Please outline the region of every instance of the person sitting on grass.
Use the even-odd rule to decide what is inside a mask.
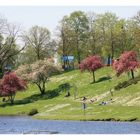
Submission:
[[[102,101],[99,105],[106,105],[108,103],[106,101]]]
[[[2,102],[6,102],[6,98],[2,98]]]
[[[84,96],[82,99],[82,101],[86,101],[88,99]]]
[[[94,102],[97,101],[96,97],[95,99],[91,99],[89,100],[91,104],[92,103]]]
[[[65,96],[65,97],[69,97],[70,96],[70,92],[68,91],[66,95]]]

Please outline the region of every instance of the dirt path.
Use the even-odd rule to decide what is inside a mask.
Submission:
[[[108,91],[104,93],[93,97],[90,99],[97,99],[97,101],[98,101],[106,97],[111,94],[110,91]],[[110,90],[113,92],[115,90]]]
[[[40,116],[44,116],[50,112],[53,111],[64,108],[65,107],[71,105],[69,104],[59,104],[55,106],[54,106],[47,110],[38,114]],[[46,105],[45,108],[47,107]]]
[[[55,106],[48,110],[47,111],[47,112],[54,111],[58,109],[60,109],[70,105],[71,104],[59,104]]]

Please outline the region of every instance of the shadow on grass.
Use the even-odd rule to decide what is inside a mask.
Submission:
[[[35,101],[42,100],[46,100],[54,98],[60,95],[61,92],[64,91],[69,90],[71,87],[69,83],[66,83],[59,85],[58,88],[51,90],[47,90],[45,94],[35,94],[25,98],[21,100],[16,100],[15,99],[14,104],[12,104],[8,102],[1,104],[0,107],[12,106],[17,105],[22,105],[35,102]]]
[[[112,78],[109,76],[105,76],[100,78],[96,81],[95,82],[91,82],[91,84],[97,83],[109,80]]]
[[[68,83],[66,83],[59,85],[58,88],[60,91],[68,91],[71,87],[72,86]]]
[[[129,80],[118,83],[114,88],[115,90],[119,90],[123,88],[125,88],[134,84],[137,84],[140,80],[140,76],[137,76],[139,77],[135,77],[134,79],[129,79]]]

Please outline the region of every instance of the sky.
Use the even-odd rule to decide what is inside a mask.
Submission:
[[[87,12],[91,11],[97,13],[102,13],[107,12],[107,11],[116,13],[117,16],[124,18],[129,18],[133,16],[140,10],[140,6],[0,6],[0,15],[4,16],[10,22],[22,25],[25,30],[26,28],[26,30],[35,25],[46,27],[54,34],[56,30],[56,28],[59,22],[63,17],[65,15],[67,15],[74,11],[79,10],[83,10],[81,11]]]

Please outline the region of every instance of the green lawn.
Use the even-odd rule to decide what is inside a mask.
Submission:
[[[22,92],[18,92],[15,99],[15,104],[11,106],[10,104],[0,102],[0,115],[27,115],[30,110],[34,108],[38,109],[39,113],[33,117],[37,118],[44,119],[51,119],[74,120],[117,120],[124,121],[131,120],[129,121],[136,120],[140,120],[140,108],[139,110],[140,102],[140,82],[134,85],[122,89],[118,91],[113,91],[113,98],[109,92],[110,88],[111,89],[120,82],[125,80],[129,80],[127,74],[122,74],[119,78],[115,76],[115,74],[110,67],[105,67],[95,72],[96,78],[96,83],[92,84],[92,74],[88,73],[82,73],[78,70],[68,72],[55,76],[51,77],[50,80],[46,85],[47,92],[45,96],[40,96],[39,92],[36,86],[32,84],[28,84],[28,90]],[[69,97],[65,98],[66,90],[62,90],[62,86],[66,83],[71,86],[69,90],[72,95]],[[85,116],[83,110],[81,100],[83,96],[87,96],[87,107],[85,111]],[[103,101],[107,101],[110,100],[107,105],[102,106],[98,105]],[[77,99],[74,99],[74,93],[77,86]],[[93,103],[90,103],[89,100],[93,98],[98,100]],[[136,77],[139,75],[139,71],[135,72]],[[112,79],[107,79],[108,75],[112,77]]]

